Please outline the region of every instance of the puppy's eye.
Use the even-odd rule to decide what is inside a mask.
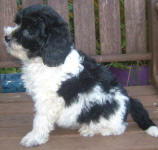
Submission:
[[[24,30],[23,33],[23,34],[26,38],[30,33],[29,34],[28,30]]]
[[[23,31],[23,36],[27,38],[33,38],[37,35],[36,31],[35,31],[31,29],[26,29],[24,30]]]

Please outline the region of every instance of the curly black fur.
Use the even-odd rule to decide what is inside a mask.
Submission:
[[[52,8],[48,6],[35,5],[24,9],[18,13],[15,19],[15,23],[20,24],[21,28],[14,33],[13,37],[17,39],[17,42],[22,45],[25,49],[29,50],[28,55],[29,58],[40,56],[43,58],[43,61],[46,65],[51,66],[57,66],[63,63],[68,53],[70,52],[70,48],[72,44],[69,30],[68,25]]]

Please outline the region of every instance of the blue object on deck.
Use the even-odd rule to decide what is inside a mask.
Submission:
[[[1,79],[2,89],[2,93],[8,93],[21,92],[25,92],[25,89],[23,83],[21,79],[21,73],[18,73],[14,74],[1,74]]]

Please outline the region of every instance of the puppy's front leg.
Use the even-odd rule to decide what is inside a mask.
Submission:
[[[46,117],[46,115],[42,114],[40,114],[36,113],[33,123],[33,127],[32,131],[31,131],[25,135],[25,137],[21,140],[21,144],[27,147],[36,146],[41,145],[39,144],[43,144],[47,142],[49,137],[49,133],[52,129],[53,131],[53,121],[51,124],[49,121]]]
[[[35,117],[33,123],[33,127],[32,131],[31,131],[21,140],[21,144],[27,147],[37,146],[41,144],[43,144],[47,142],[49,138],[49,134],[54,128],[54,124],[58,116],[60,109],[61,111],[62,104],[58,103],[59,104],[55,104],[47,103],[48,104],[38,105],[40,104],[35,105],[36,111]]]

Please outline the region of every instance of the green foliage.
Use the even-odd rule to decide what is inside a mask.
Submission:
[[[17,5],[22,5],[22,1],[21,0],[17,0]]]
[[[69,23],[71,34],[73,39],[72,39],[74,42],[74,21],[73,8],[73,4],[72,0],[68,0],[68,5],[69,13],[69,17],[70,25]]]
[[[101,53],[101,48],[100,41],[99,28],[99,10],[98,12],[99,7],[98,0],[94,0],[94,8],[95,18],[95,22],[96,36],[96,52],[99,56]]]
[[[18,10],[22,9],[22,0],[17,0],[17,6]]]
[[[0,74],[6,74],[13,73],[17,73],[21,72],[21,69],[19,68],[1,68],[0,70]]]
[[[126,50],[126,42],[125,33],[126,35],[125,28],[125,19],[124,6],[124,0],[120,0],[120,13],[121,19],[120,17],[121,21],[121,26],[120,24],[121,28],[121,43],[122,53],[125,54],[126,52],[125,48]]]
[[[128,69],[128,71],[131,67],[135,66],[139,71],[140,67],[140,66],[144,66],[148,64],[148,61],[134,61],[130,62],[112,62],[107,65],[108,68],[112,67],[110,66],[117,68],[124,69]]]
[[[47,4],[47,0],[43,0],[43,4],[46,5]]]

